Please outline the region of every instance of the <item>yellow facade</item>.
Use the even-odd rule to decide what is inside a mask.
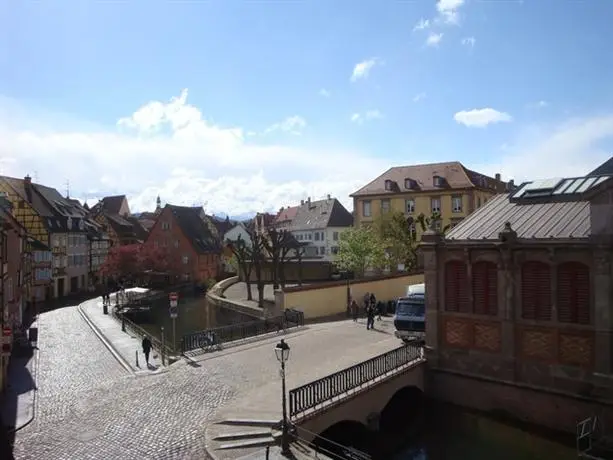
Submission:
[[[28,234],[35,239],[43,243],[48,245],[50,244],[48,232],[42,218],[39,215],[28,202],[22,199],[13,189],[13,188],[4,181],[0,179],[0,192],[4,192],[13,206],[12,214],[18,222],[26,228]]]
[[[305,286],[301,289],[295,289],[291,288],[284,292],[275,293],[276,301],[282,309],[294,308],[303,311],[306,319],[322,318],[346,313],[347,305],[347,286],[343,281]],[[397,298],[406,294],[406,289],[408,285],[424,283],[424,274],[411,274],[381,278],[357,280],[352,281],[350,285],[350,294],[361,306],[363,297],[367,293],[374,293],[377,299],[386,302]]]
[[[430,191],[426,192],[405,192],[376,196],[354,197],[355,222],[356,226],[372,223],[387,213],[402,213],[407,217],[416,217],[423,213],[427,218],[433,214],[433,201],[438,200],[443,227],[447,225],[453,226],[461,221],[465,217],[483,204],[494,195],[494,191],[476,189],[470,190],[458,190]],[[369,206],[365,206],[364,202],[370,202],[370,215],[364,215]],[[417,237],[420,238],[421,228],[416,224]]]

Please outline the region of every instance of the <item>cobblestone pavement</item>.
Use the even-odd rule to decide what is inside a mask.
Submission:
[[[90,459],[203,459],[207,457],[205,446],[206,425],[228,414],[245,417],[268,408],[271,414],[277,414],[278,391],[271,391],[271,385],[278,386],[278,364],[274,356],[273,346],[279,339],[274,338],[209,355],[191,365],[185,362],[176,363],[163,373],[137,376],[126,373],[90,329],[74,306],[42,314],[39,320],[39,362],[37,408],[34,422],[16,433],[14,453],[17,459],[71,460]],[[399,342],[389,335],[365,330],[363,326],[349,322],[315,325],[287,337],[292,349],[288,374],[289,386],[311,380],[397,346]],[[261,399],[256,404],[246,404],[259,393],[258,388],[265,390],[262,394],[271,397],[270,403]],[[228,404],[232,398],[245,403],[244,411],[234,404]]]

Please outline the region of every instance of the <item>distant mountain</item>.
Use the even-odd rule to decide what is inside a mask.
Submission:
[[[248,212],[250,213],[245,213],[233,215],[230,215],[229,217],[231,221],[237,221],[235,222],[242,221],[240,222],[245,221],[253,218],[256,214],[255,212]],[[215,213],[214,218],[218,220],[225,220],[228,215],[228,214],[221,212],[219,213]]]

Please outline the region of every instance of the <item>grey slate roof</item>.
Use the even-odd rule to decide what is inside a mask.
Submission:
[[[520,239],[538,239],[549,240],[553,238],[562,239],[584,239],[589,237],[591,233],[590,216],[590,206],[588,201],[542,202],[530,204],[511,202],[508,194],[494,196],[483,206],[468,216],[445,236],[445,240],[498,240],[498,235],[503,229],[506,222],[510,222],[512,228]]]
[[[176,222],[179,226],[187,239],[189,239],[195,251],[200,254],[215,252],[221,249],[205,222],[200,216],[198,210],[191,207],[176,206],[168,204],[165,206],[170,209]]]
[[[602,164],[597,168],[593,171],[588,174],[588,176],[608,175],[612,175],[613,173],[613,157],[611,157],[611,158]]]
[[[353,225],[353,215],[335,198],[329,199],[307,202],[299,206],[291,224],[290,229],[293,231],[323,229],[330,227],[349,227]]]

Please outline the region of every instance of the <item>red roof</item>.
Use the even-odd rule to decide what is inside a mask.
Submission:
[[[275,219],[275,223],[279,223],[288,221],[292,221],[296,216],[297,213],[299,209],[299,206],[293,206],[295,207],[290,207],[281,209],[278,213]]]

